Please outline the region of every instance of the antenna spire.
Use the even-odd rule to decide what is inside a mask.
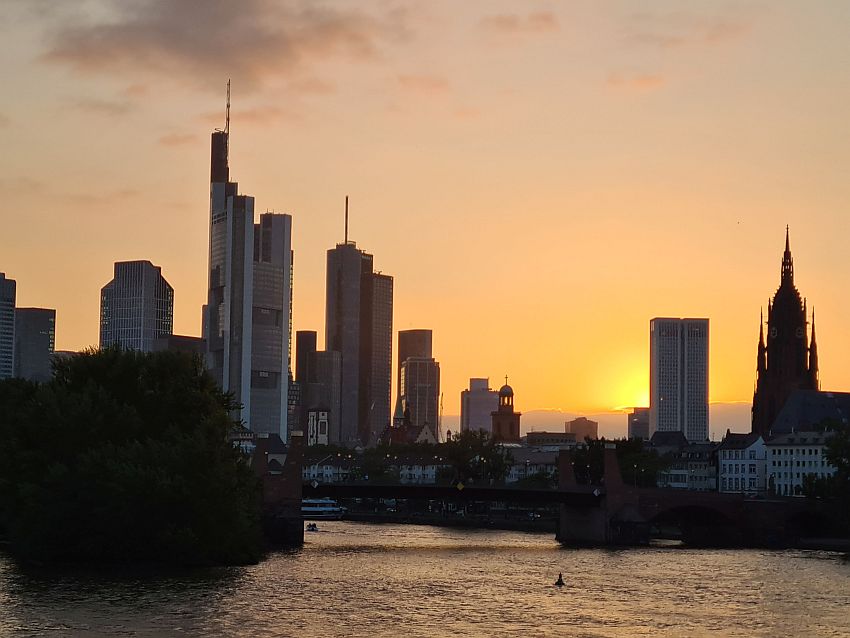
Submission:
[[[349,218],[348,201],[348,197],[346,194],[345,199],[345,234],[344,238],[345,240],[344,242],[347,246],[348,242],[348,232]]]
[[[231,81],[229,78],[227,84],[226,109],[226,124],[224,130],[226,134],[229,134],[230,114],[230,107],[231,85]]]

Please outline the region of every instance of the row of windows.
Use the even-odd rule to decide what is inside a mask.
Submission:
[[[721,489],[725,491],[747,490],[745,489],[754,490],[758,489],[758,482],[757,478],[751,478],[747,479],[739,478],[728,478],[730,479],[723,478],[721,481]]]
[[[757,459],[756,450],[751,450],[747,451],[743,450],[722,450],[720,454],[721,459],[728,460],[745,460],[745,451],[749,459],[753,460]]]
[[[722,473],[745,474],[747,473],[752,474],[757,474],[757,464],[753,463],[749,464],[741,464],[723,463],[721,471]]]
[[[815,467],[826,467],[827,465],[826,460],[809,460],[805,461],[797,460],[791,460],[779,461],[775,460],[770,464],[774,467]]]
[[[773,456],[782,455],[797,455],[804,456],[808,455],[810,456],[815,455],[815,456],[819,455],[820,448],[812,448],[798,449],[784,448],[782,449],[773,449],[771,453]]]

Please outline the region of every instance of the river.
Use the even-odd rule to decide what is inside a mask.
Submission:
[[[618,550],[562,549],[549,535],[342,522],[322,522],[318,533],[308,533],[302,550],[276,553],[256,566],[180,571],[106,569],[63,572],[24,569],[0,553],[0,636],[26,636],[47,633],[54,636],[343,636],[564,636],[588,638],[647,636],[850,636],[850,563],[839,554],[811,551],[695,550],[672,547]],[[559,589],[552,584],[562,571],[567,585]]]

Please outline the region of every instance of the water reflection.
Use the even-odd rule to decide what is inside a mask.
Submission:
[[[27,635],[49,631],[62,635],[156,635],[178,633],[186,635],[401,636],[685,636],[771,636],[789,632],[815,636],[850,635],[850,565],[839,555],[826,552],[774,552],[651,548],[636,550],[564,550],[547,535],[331,522],[322,524],[320,532],[310,534],[302,551],[276,553],[257,566],[183,571],[137,570],[77,570],[72,573],[26,569],[0,555],[0,635]],[[560,589],[551,585],[561,571],[567,584]]]

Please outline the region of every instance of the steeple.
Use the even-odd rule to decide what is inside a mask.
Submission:
[[[815,327],[815,316],[814,309],[813,307],[812,318],[811,342],[809,348],[809,372],[813,385],[816,389],[820,389],[818,374],[818,358],[816,338]]]
[[[758,356],[757,367],[758,375],[761,376],[766,370],[766,349],[764,339],[764,332],[763,328],[764,326],[763,309],[760,312],[760,331],[758,349]]]
[[[785,249],[782,264],[782,281],[783,285],[787,281],[793,286],[793,260],[791,254],[790,247],[789,226],[786,226],[786,236]]]

